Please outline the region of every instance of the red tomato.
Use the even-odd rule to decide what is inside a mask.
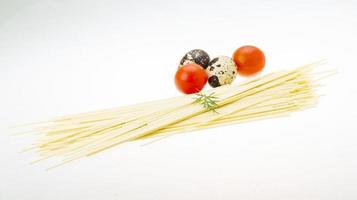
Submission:
[[[179,68],[175,76],[175,82],[177,89],[186,94],[190,94],[195,93],[201,91],[207,82],[208,78],[208,77],[205,70],[199,65],[195,64],[188,64]]]
[[[233,59],[237,66],[238,72],[240,75],[245,76],[250,76],[255,74],[259,72],[264,68],[265,62],[265,56],[263,52],[258,48],[254,46],[242,46],[235,51],[233,55]]]

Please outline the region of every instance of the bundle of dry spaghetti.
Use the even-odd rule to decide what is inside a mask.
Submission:
[[[174,134],[247,121],[286,115],[290,113],[310,107],[316,104],[318,97],[315,91],[317,85],[316,80],[322,76],[313,72],[314,67],[321,63],[314,63],[290,71],[276,72],[239,84],[219,87],[202,93],[200,97],[214,99],[214,111],[202,105],[202,98],[197,99],[197,94],[188,95],[140,104],[116,108],[81,114],[71,115],[58,118],[37,125],[33,128],[42,134],[40,139],[32,148],[39,153],[41,159],[53,157],[61,157],[64,163],[83,157],[90,156],[116,146],[132,141],[154,137],[164,137]]]

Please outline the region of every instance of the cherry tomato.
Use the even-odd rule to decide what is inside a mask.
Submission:
[[[206,72],[200,65],[196,64],[188,64],[179,68],[175,76],[175,82],[177,89],[186,94],[190,94],[195,93],[201,91],[207,82],[208,78]]]
[[[233,55],[233,59],[237,66],[238,72],[240,75],[245,76],[250,76],[255,74],[259,72],[264,68],[265,62],[265,56],[263,52],[258,48],[254,46],[242,46],[235,51]]]

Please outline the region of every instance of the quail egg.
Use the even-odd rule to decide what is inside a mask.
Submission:
[[[208,83],[213,87],[220,87],[218,86],[229,84],[233,82],[238,72],[237,67],[235,63],[230,57],[224,56],[220,56],[216,58],[215,58],[211,61],[206,69],[206,71],[208,75]]]
[[[204,51],[199,49],[194,49],[185,54],[183,58],[181,59],[180,63],[180,67],[181,67],[187,64],[191,64],[194,63],[199,65],[205,69],[206,69],[209,63],[210,59],[209,55]]]

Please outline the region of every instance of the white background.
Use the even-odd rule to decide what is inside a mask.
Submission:
[[[0,164],[0,200],[97,199],[153,200],[164,199],[275,199],[314,199],[348,200],[357,199],[357,60],[357,1],[313,1],[309,0],[297,1],[239,1],[233,0],[205,1],[201,0],[181,1],[121,1],[95,1],[44,0],[10,1],[0,0]],[[137,142],[113,149],[94,157],[77,161],[51,171],[45,171],[47,162],[36,165],[28,164],[37,156],[32,153],[18,153],[35,141],[37,135],[13,136],[7,127],[16,124],[35,121],[57,116],[164,98],[179,95],[174,85],[173,78],[178,63],[184,53],[193,48],[205,49],[212,57],[220,55],[231,55],[236,48],[246,44],[256,45],[266,52],[267,64],[264,73],[282,69],[289,69],[327,57],[328,63],[319,70],[337,69],[339,74],[324,81],[320,93],[325,95],[316,108],[294,114],[290,117],[253,122],[180,135],[143,147]],[[236,82],[244,80],[239,77]]]

